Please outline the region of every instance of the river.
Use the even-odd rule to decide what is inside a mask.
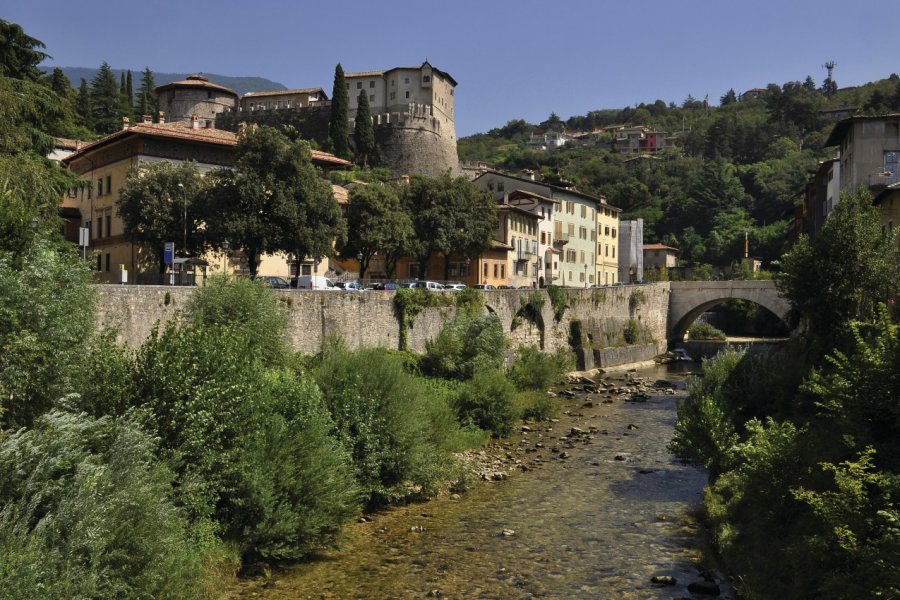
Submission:
[[[351,525],[339,549],[280,573],[271,579],[242,580],[228,597],[253,597],[271,600],[318,598],[601,598],[632,599],[692,597],[687,584],[714,578],[723,589],[720,598],[733,598],[733,593],[704,555],[704,539],[694,516],[699,509],[706,477],[701,469],[678,462],[665,448],[672,435],[677,400],[684,392],[671,395],[660,389],[641,401],[626,401],[630,395],[574,393],[559,421],[500,442],[492,451],[506,458],[511,476],[501,481],[478,483],[457,497],[444,497],[425,503],[391,509],[373,517],[371,521]],[[683,374],[662,366],[631,373],[614,374],[603,380],[619,387],[635,376],[651,383],[662,378],[683,389]],[[659,575],[675,578],[675,585],[656,586],[650,579]]]

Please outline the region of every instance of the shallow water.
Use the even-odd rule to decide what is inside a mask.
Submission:
[[[692,514],[699,509],[706,477],[701,469],[681,464],[665,449],[673,430],[677,395],[655,395],[644,402],[626,402],[620,398],[603,405],[604,395],[582,395],[566,404],[571,412],[552,425],[552,431],[532,432],[509,439],[509,453],[534,469],[499,482],[476,484],[457,499],[443,498],[378,514],[371,522],[352,525],[341,549],[277,575],[273,581],[253,580],[241,582],[230,597],[254,597],[278,600],[309,598],[409,598],[424,597],[473,598],[654,598],[691,597],[686,585],[703,577],[702,535]],[[636,372],[639,377],[677,381],[681,376],[664,367]],[[677,580],[676,586],[658,587],[650,582],[654,575],[670,575]],[[590,434],[559,440],[575,426],[587,431],[592,426],[598,430]],[[594,407],[580,407],[587,398],[594,400]],[[723,583],[723,598],[732,596]]]

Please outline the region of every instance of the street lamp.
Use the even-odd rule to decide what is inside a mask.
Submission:
[[[588,266],[586,263],[584,266],[585,275],[584,280],[585,284],[584,287],[587,288],[588,286],[588,281],[587,274]]]
[[[228,251],[230,247],[230,242],[226,239],[222,241],[221,246],[223,250],[224,254],[223,267],[223,272],[227,274],[228,256]]]
[[[187,213],[186,192],[183,183],[179,182],[177,185],[181,190],[183,201],[183,250],[186,257],[188,253],[187,250],[187,245],[186,241],[187,235],[187,225],[186,221]]]

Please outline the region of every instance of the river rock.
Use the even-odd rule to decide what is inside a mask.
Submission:
[[[690,583],[688,586],[689,591],[695,594],[699,594],[717,596],[721,594],[721,589],[715,582],[702,580]]]
[[[667,575],[659,575],[651,577],[651,583],[662,586],[672,586],[676,585],[677,581],[674,577]]]
[[[505,528],[501,530],[501,535],[504,537],[511,537],[515,535],[515,531],[511,529]]]
[[[614,456],[614,460],[617,461],[625,461],[627,457],[621,454],[618,454]]]
[[[524,433],[530,432],[533,431],[531,427],[527,425],[522,425],[521,427],[521,431]]]

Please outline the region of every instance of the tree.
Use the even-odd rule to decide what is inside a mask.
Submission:
[[[900,274],[893,236],[884,235],[879,224],[877,209],[873,206],[870,194],[864,188],[852,193],[844,193],[815,239],[804,237],[783,257],[782,270],[776,280],[780,290],[793,306],[808,322],[812,331],[823,340],[837,342],[847,333],[850,322],[854,320],[873,321],[878,303],[887,301],[897,290]]]
[[[496,205],[489,193],[479,191],[473,184],[464,178],[452,178],[447,174],[437,178],[414,177],[408,186],[403,188],[402,195],[405,204],[412,215],[415,237],[410,243],[409,251],[415,255],[419,264],[419,277],[424,278],[429,258],[435,252],[442,252],[445,260],[445,278],[449,277],[450,256],[455,252],[471,256],[489,247],[492,233],[497,225]]]
[[[134,102],[133,81],[132,71],[128,69],[126,80],[126,92],[128,110],[129,114],[133,113]]]
[[[329,131],[329,136],[334,154],[345,159],[350,157],[348,142],[348,126],[349,102],[347,86],[342,66],[338,63],[335,68]]]
[[[209,185],[202,196],[207,229],[207,238],[215,248],[228,239],[232,248],[240,248],[246,255],[251,276],[255,277],[262,253],[293,252],[299,257],[330,254],[333,241],[343,235],[345,225],[329,184],[319,177],[311,161],[309,147],[305,142],[293,142],[273,128],[264,126],[244,133],[239,138],[235,171],[219,170],[208,175]]]
[[[147,66],[141,76],[140,87],[138,91],[138,98],[137,98],[139,117],[148,116],[155,118],[158,113],[158,98],[155,90],[156,86],[153,73]]]
[[[816,85],[814,80],[811,76],[807,76],[802,85],[806,90],[814,92],[816,91]]]
[[[736,103],[737,99],[736,94],[733,88],[730,88],[727,93],[720,98],[720,105],[725,106],[731,104]]]
[[[374,159],[376,150],[374,131],[368,98],[366,90],[361,90],[358,99],[357,113],[355,119],[354,138],[356,146],[356,150],[357,162],[361,162],[362,166],[366,167],[370,159]]]
[[[363,279],[373,256],[380,253],[385,259],[385,270],[393,272],[393,265],[387,265],[392,258],[395,266],[398,255],[402,253],[413,233],[412,220],[410,215],[404,208],[396,189],[388,185],[359,185],[351,191],[347,214],[348,240],[340,253],[346,258],[360,258],[360,279]]]
[[[122,126],[119,120],[120,114],[120,93],[114,74],[109,64],[104,61],[97,74],[92,81],[91,90],[92,115],[95,130],[102,134],[108,134],[116,131]]]
[[[27,35],[20,25],[0,19],[0,71],[0,76],[37,82],[41,79],[42,73],[38,65],[49,56],[42,51],[45,46],[41,41]]]
[[[75,110],[81,121],[81,124],[89,129],[93,129],[93,108],[89,86],[85,78],[81,78],[81,82],[79,88],[76,100]]]
[[[197,205],[197,200],[202,184],[198,169],[192,161],[176,164],[160,161],[131,170],[128,174],[125,185],[120,194],[117,206],[118,214],[122,217],[125,233],[135,241],[148,245],[158,260],[160,274],[164,271],[163,254],[163,242],[174,242],[182,255],[197,255],[204,249],[203,216]]]
[[[72,93],[72,88],[68,78],[60,68],[56,67],[53,70],[50,76],[49,81],[50,88],[61,98],[69,98]]]

